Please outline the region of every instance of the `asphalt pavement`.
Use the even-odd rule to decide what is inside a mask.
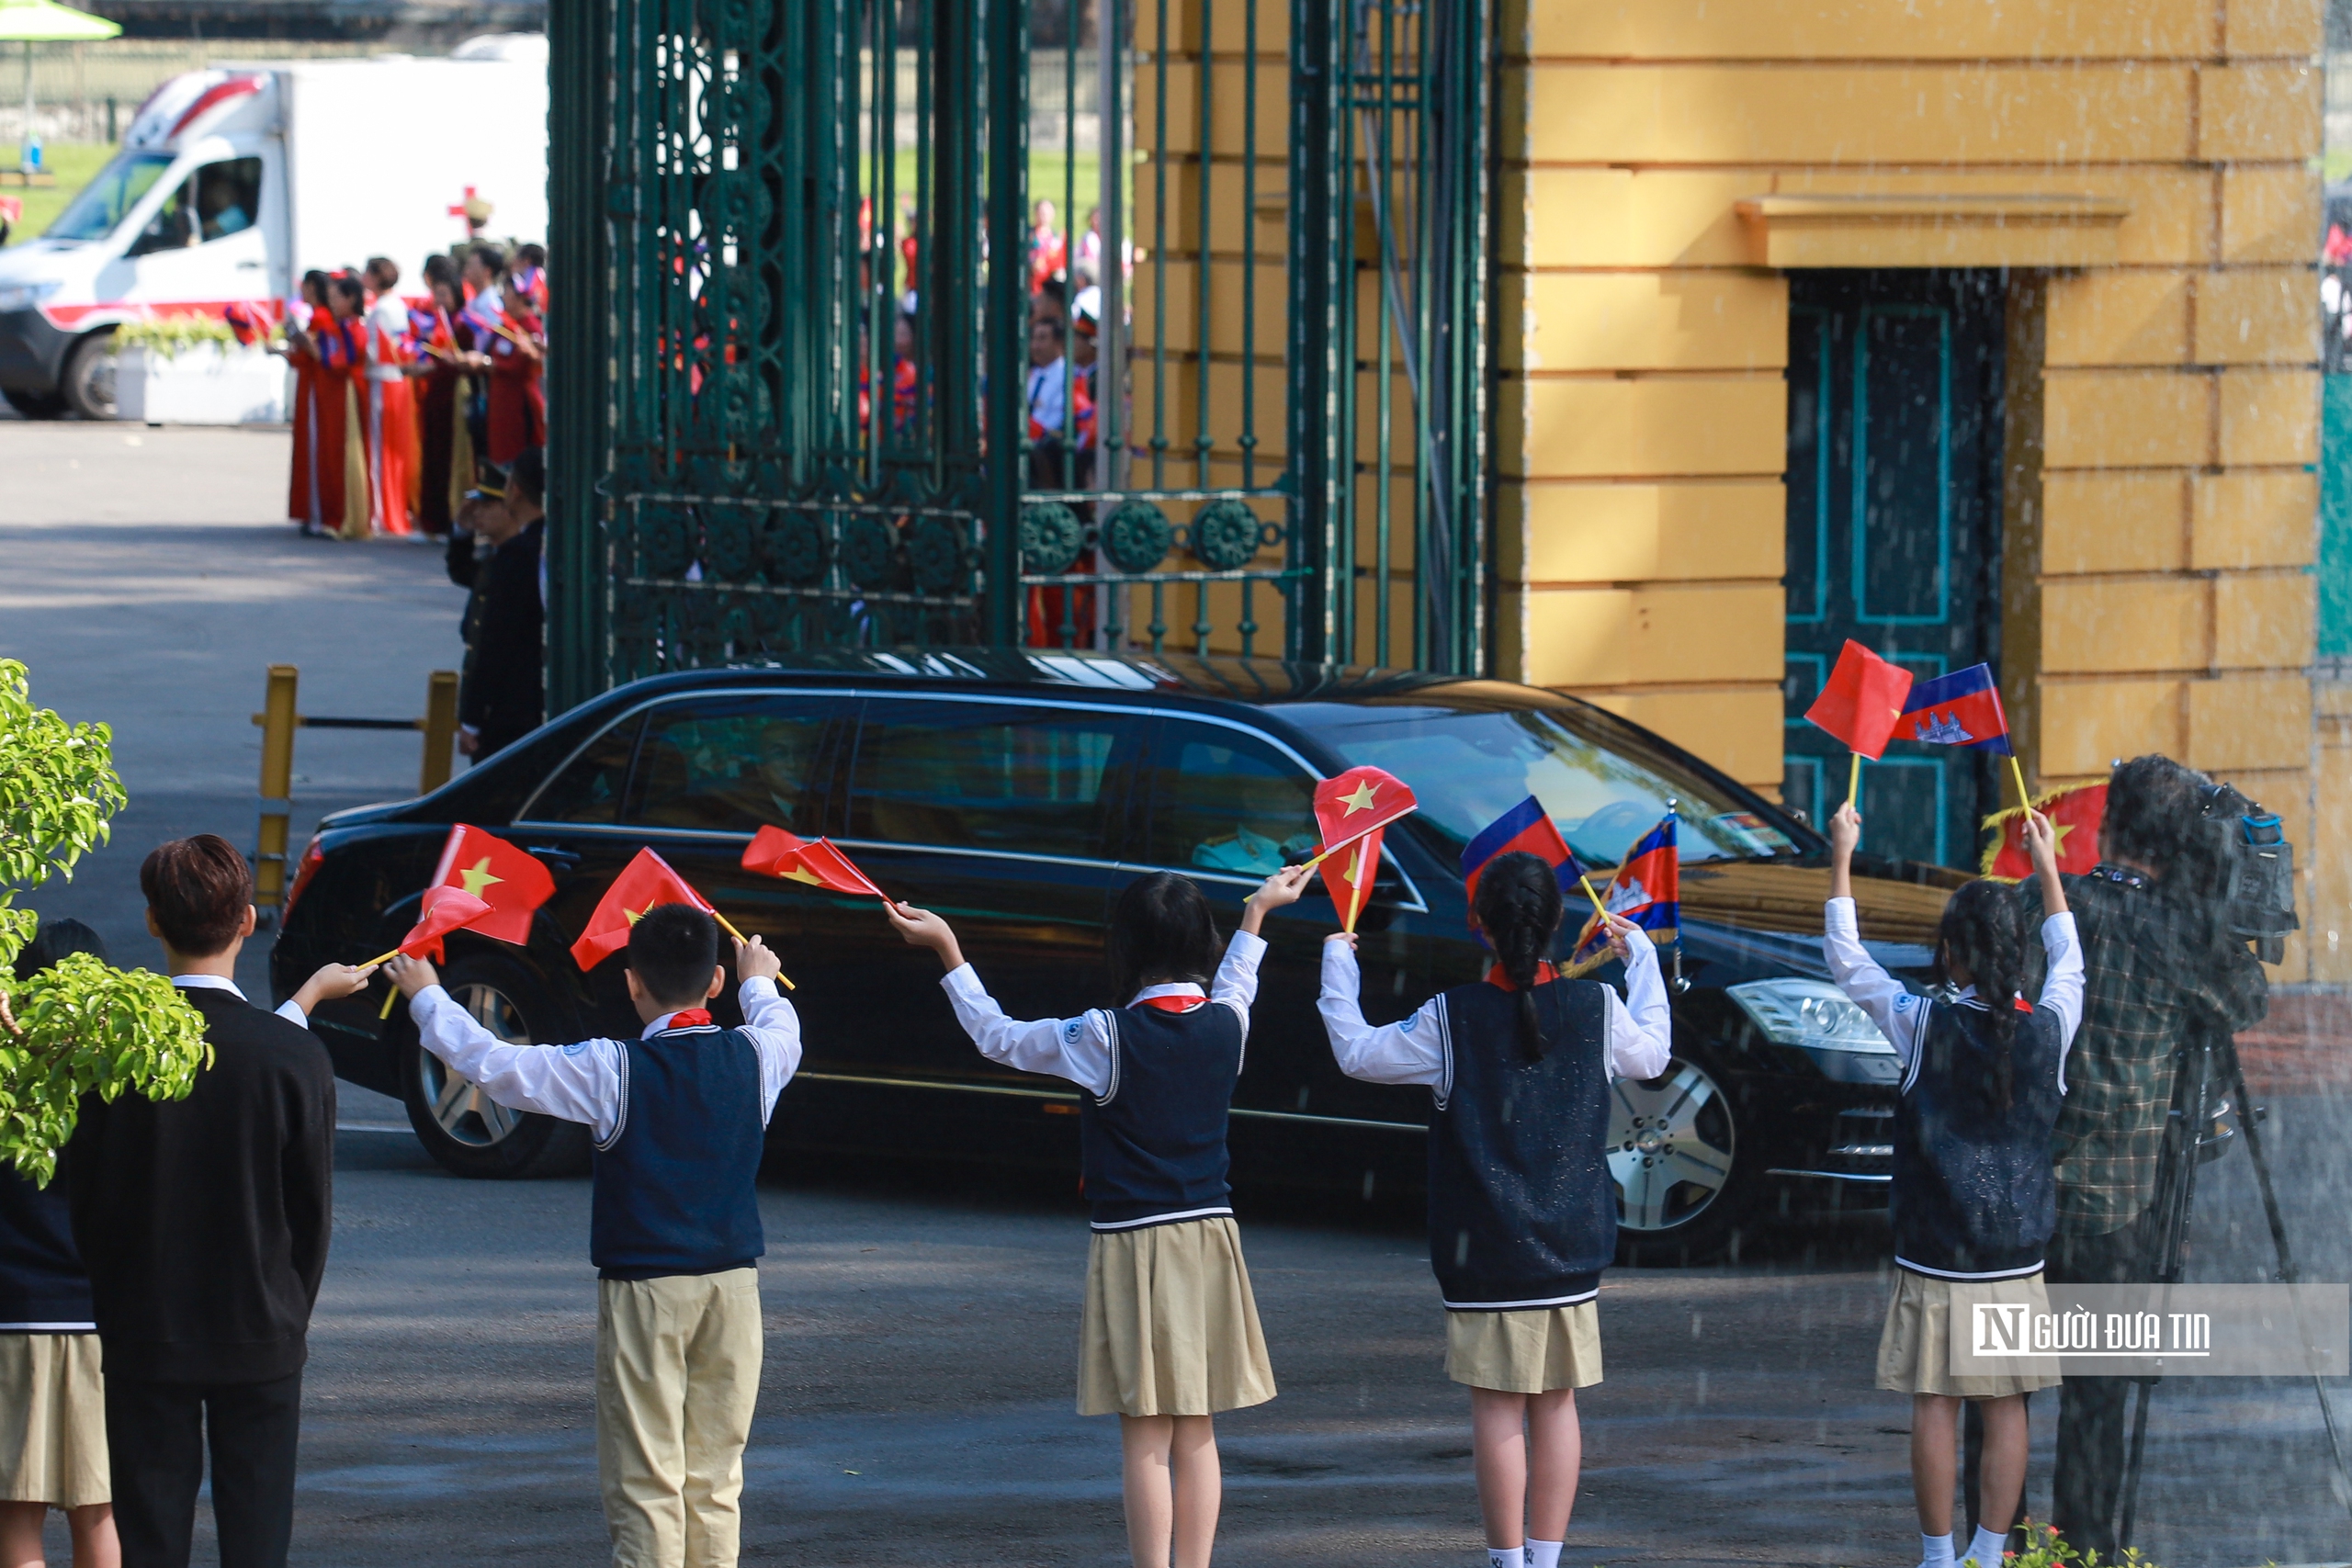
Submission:
[[[1070,1414],[1085,1227],[1071,1179],[941,1168],[888,1153],[856,1163],[779,1159],[762,1186],[768,1356],[746,1470],[745,1561],[804,1565],[1122,1563],[1116,1423]],[[135,885],[138,860],[158,838],[203,829],[251,842],[263,667],[298,663],[306,711],[401,716],[419,711],[428,671],[455,666],[459,595],[431,548],[300,540],[283,522],[284,434],[0,422],[0,654],[29,662],[36,698],[72,717],[109,721],[132,805],[71,886],[41,890],[32,907],[92,920],[126,961],[153,961]],[[594,1564],[606,1555],[595,1490],[592,1374],[595,1294],[583,1180],[480,1184],[446,1176],[419,1152],[394,1101],[345,1088],[338,1145],[335,1245],[312,1330],[295,1559],[301,1565]],[[1587,1475],[1565,1562],[1901,1564],[1917,1560],[1905,1450],[1907,1401],[1871,1387],[1889,1269],[1883,1224],[1764,1236],[1736,1265],[1611,1271],[1601,1300],[1608,1381],[1585,1394]],[[1282,1396],[1219,1421],[1227,1486],[1220,1562],[1238,1565],[1479,1564],[1464,1397],[1442,1373],[1442,1323],[1411,1213],[1243,1192],[1238,1207]],[[2304,1383],[2179,1381],[2156,1393],[2141,1543],[2165,1568],[2340,1560],[2352,1531],[2329,1493],[2318,1409]],[[2306,1279],[2352,1277],[2352,1112],[2340,1088],[2277,1096],[2270,1124]],[[408,793],[418,750],[408,736],[303,734],[297,747],[298,836],[322,809]],[[2242,1154],[2207,1173],[2194,1274],[2211,1279],[2263,1278],[2267,1243]],[[2046,1509],[2054,1399],[2037,1396],[2030,1503]],[[259,943],[240,974],[263,991]]]

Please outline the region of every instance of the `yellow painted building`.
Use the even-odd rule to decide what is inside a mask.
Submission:
[[[1584,695],[1655,728],[1762,789],[1815,810],[1844,785],[1796,722],[1842,636],[1897,654],[1923,678],[1984,659],[1996,664],[2026,772],[2038,788],[2102,776],[2112,759],[2159,750],[2232,780],[2282,815],[2303,854],[2306,942],[2291,944],[2282,979],[2352,977],[2352,700],[2313,700],[2313,561],[2320,424],[2315,254],[2320,224],[2320,0],[1500,0],[1494,425],[1498,673]],[[1992,762],[1915,747],[1865,786],[1938,828],[1913,853],[1965,863],[1977,811],[2003,803]],[[1244,255],[1279,264],[1282,149],[1261,139],[1253,221],[1244,221],[1239,130],[1213,127],[1207,209],[1228,213],[1210,314],[1238,301]],[[1170,5],[1170,59],[1192,73],[1206,55],[1226,83],[1254,70],[1278,107],[1287,39],[1261,29],[1254,60],[1218,21],[1232,0]],[[1211,367],[1216,399],[1235,396],[1249,364],[1275,390],[1280,335]],[[1170,209],[1200,207],[1198,155],[1169,157]],[[1388,578],[1391,597],[1413,593],[1408,548]],[[1138,289],[1137,344],[1159,330]],[[1139,70],[1138,117],[1157,108]],[[1154,204],[1139,171],[1138,220]]]

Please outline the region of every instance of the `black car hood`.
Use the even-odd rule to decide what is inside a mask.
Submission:
[[[1687,863],[1680,870],[1681,930],[1689,960],[1706,968],[1711,984],[1785,973],[1819,978],[1828,976],[1822,952],[1823,908],[1829,892],[1829,872],[1818,864],[1727,861]],[[1852,879],[1861,935],[1877,961],[1896,972],[1924,972],[1930,963],[1948,888],[1860,874]]]

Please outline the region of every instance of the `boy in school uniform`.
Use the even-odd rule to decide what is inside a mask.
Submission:
[[[509,1046],[490,1034],[440,985],[429,962],[396,958],[386,968],[409,1002],[424,1046],[501,1105],[587,1123],[594,1137],[591,1255],[600,1273],[596,1406],[600,1478],[616,1568],[731,1568],[738,1560],[742,1458],[758,1389],[764,1344],[756,1262],[765,1248],[754,1187],[768,1121],[802,1054],[797,1015],[775,987],[780,964],[759,938],[734,944],[743,1028],[718,1029],[703,1005],[724,987],[715,921],[702,910],[674,903],[650,908],[629,932],[627,983],[645,1031],[637,1041],[594,1039],[561,1046]]]

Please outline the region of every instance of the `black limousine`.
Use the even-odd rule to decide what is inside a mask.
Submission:
[[[410,926],[450,824],[464,821],[509,838],[549,864],[558,886],[523,948],[461,932],[450,938],[446,983],[501,1038],[548,1042],[635,1029],[617,956],[582,975],[566,951],[607,884],[641,846],[652,845],[744,931],[764,933],[796,983],[808,1054],[771,1134],[795,1147],[1076,1167],[1077,1100],[1071,1087],[989,1064],[962,1035],[926,956],[904,947],[871,901],[744,872],[742,847],[763,823],[833,839],[889,894],[949,914],[996,997],[1016,1016],[1056,1016],[1106,1002],[1101,935],[1109,902],[1127,879],[1162,866],[1183,871],[1234,908],[1267,873],[1314,850],[1311,791],[1319,776],[1369,762],[1409,783],[1422,809],[1389,833],[1375,893],[1360,921],[1367,1016],[1396,1019],[1488,962],[1467,925],[1459,853],[1476,829],[1532,793],[1588,864],[1610,866],[1675,803],[1679,814],[1683,898],[1672,1068],[1658,1080],[1618,1084],[1611,1154],[1629,1253],[1689,1258],[1713,1253],[1749,1218],[1883,1205],[1897,1068],[1890,1044],[1827,981],[1818,944],[1826,847],[1803,822],[1642,728],[1574,698],[1503,682],[1244,660],[979,650],[932,653],[842,650],[773,664],[653,676],[585,703],[429,795],[328,817],[297,864],[271,967],[281,998],[320,963],[384,951]],[[1321,888],[1276,918],[1231,1127],[1235,1180],[1381,1192],[1421,1181],[1427,1094],[1340,1077],[1315,1011],[1319,944],[1334,918]],[[403,1099],[419,1138],[453,1172],[526,1177],[579,1168],[585,1129],[497,1107],[421,1050],[404,1009],[379,1021],[382,983],[315,1019],[344,1079]],[[1863,934],[1889,967],[1923,982],[1939,909],[1958,873],[1880,862],[1857,868]]]

